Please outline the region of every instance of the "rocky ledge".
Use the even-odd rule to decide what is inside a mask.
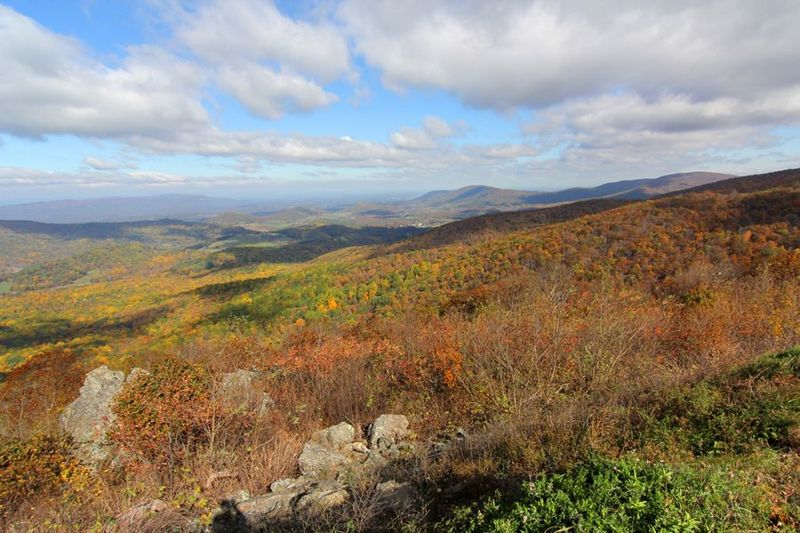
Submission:
[[[355,485],[371,479],[375,481],[371,491],[379,511],[399,512],[414,505],[418,494],[412,484],[391,479],[379,481],[391,462],[413,455],[414,445],[410,440],[409,422],[404,415],[385,414],[378,417],[367,429],[367,439],[359,439],[356,428],[345,422],[318,431],[305,444],[298,461],[300,477],[277,480],[271,484],[269,493],[253,497],[245,494],[240,494],[222,502],[212,519],[211,531],[243,530],[248,531],[272,531],[278,524],[297,519],[311,518],[346,504],[351,497]]]

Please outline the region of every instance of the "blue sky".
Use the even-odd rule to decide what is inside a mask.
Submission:
[[[458,2],[443,0],[396,2],[365,0],[274,2],[267,0],[106,0],[0,1],[0,162],[0,204],[52,198],[185,192],[256,198],[316,194],[401,194],[480,183],[503,187],[545,190],[693,170],[714,170],[741,174],[800,166],[800,36],[800,4],[792,0],[741,1],[735,11],[724,1],[691,2],[612,0]]]

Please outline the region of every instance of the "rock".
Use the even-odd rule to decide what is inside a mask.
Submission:
[[[313,483],[313,480],[303,477],[297,478],[287,478],[274,481],[270,486],[270,491],[274,493],[299,493],[308,491]]]
[[[415,503],[417,499],[417,492],[413,485],[407,482],[398,482],[394,480],[390,480],[376,485],[376,495],[378,503],[382,509],[398,512],[411,508]]]
[[[243,501],[237,505],[240,512],[246,516],[249,522],[257,522],[265,518],[274,517],[281,517],[292,513],[293,505],[293,500],[299,496],[297,493],[284,493],[280,494],[270,494]]]
[[[298,460],[298,464],[301,472],[304,476],[315,478],[329,477],[335,475],[336,471],[349,465],[352,461],[348,457],[337,451],[312,440],[306,443]]]
[[[79,397],[65,408],[60,418],[60,423],[63,430],[71,436],[76,447],[75,454],[81,461],[90,466],[96,467],[109,458],[112,448],[107,438],[107,434],[115,419],[112,409],[114,399],[125,383],[125,376],[123,372],[111,370],[104,364],[88,373],[81,388]]]
[[[366,455],[370,452],[365,442],[354,442],[345,447],[347,451],[359,454]]]
[[[226,499],[235,503],[238,504],[251,499],[252,497],[249,491],[245,490],[246,489],[241,489],[232,494]]]
[[[310,491],[300,497],[296,505],[296,511],[301,513],[310,514],[319,514],[336,507],[343,505],[349,499],[349,493],[342,484],[334,481],[325,481],[318,484]]]
[[[168,510],[169,506],[163,501],[159,499],[149,500],[132,507],[117,517],[117,523],[120,531],[137,531],[141,529],[143,522],[154,515]]]
[[[371,426],[370,437],[370,447],[383,450],[393,448],[399,440],[403,439],[409,435],[408,425],[409,425],[408,419],[403,415],[391,414],[383,414],[376,419]]]
[[[256,381],[261,375],[260,373],[241,369],[239,369],[234,372],[223,374],[221,380],[221,389],[223,397],[231,406],[242,409],[255,408],[260,416],[266,412],[274,405],[274,401],[267,393],[263,392],[259,394],[254,385]]]
[[[149,376],[150,372],[141,368],[135,367],[131,371],[128,375],[125,380],[125,384],[127,385],[131,383],[140,377]]]
[[[224,394],[229,396],[238,394],[244,392],[248,392],[252,389],[254,381],[258,379],[260,375],[256,372],[239,369],[234,372],[222,374],[221,387]]]
[[[326,428],[314,434],[312,438],[321,444],[331,447],[332,449],[339,450],[352,443],[355,437],[355,427],[345,422],[340,423],[340,424]]]
[[[343,422],[316,432],[304,446],[298,461],[301,477],[276,480],[270,486],[270,493],[259,497],[245,499],[232,497],[223,501],[214,516],[210,531],[281,531],[295,520],[320,514],[345,504],[351,497],[349,488],[353,483],[369,479],[379,479],[376,475],[383,473],[393,457],[399,456],[403,450],[414,450],[414,444],[404,440],[409,434],[407,417],[400,415],[382,415],[371,425],[370,444],[354,440],[357,432],[353,426]],[[391,480],[375,485],[377,501],[381,510],[397,513],[412,507],[419,498],[413,484]]]

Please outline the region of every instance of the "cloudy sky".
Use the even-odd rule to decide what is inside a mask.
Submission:
[[[301,193],[418,191],[480,183],[506,187],[546,190],[690,170],[713,170],[744,173],[800,166],[800,0],[535,0],[519,1],[377,0],[305,1],[239,0],[0,0],[0,203],[52,198],[182,191],[265,198],[294,191]]]

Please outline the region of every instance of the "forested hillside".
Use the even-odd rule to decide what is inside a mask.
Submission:
[[[215,526],[218,502],[240,491],[268,495],[271,482],[295,475],[296,459],[318,429],[345,421],[358,431],[383,412],[407,415],[414,443],[372,476],[347,480],[345,501],[311,522],[300,519],[280,527],[324,531],[531,531],[562,530],[792,531],[800,527],[800,361],[796,347],[800,342],[800,169],[723,181],[647,200],[592,200],[543,209],[487,215],[448,224],[421,234],[411,229],[355,230],[338,226],[256,234],[216,234],[180,247],[157,249],[135,241],[75,255],[51,266],[15,273],[16,294],[0,295],[0,410],[3,444],[0,450],[0,517],[17,530],[50,527],[120,527],[120,516],[142,501],[162,500],[167,510],[138,518],[142,531]],[[149,371],[127,382],[113,407],[114,425],[109,435],[118,457],[94,471],[73,459],[57,416],[77,395],[86,373],[102,364],[126,372],[137,366]],[[257,386],[273,403],[226,403],[222,377],[237,370],[257,371]],[[374,487],[390,475],[414,486],[416,505],[401,512],[381,504]]]

